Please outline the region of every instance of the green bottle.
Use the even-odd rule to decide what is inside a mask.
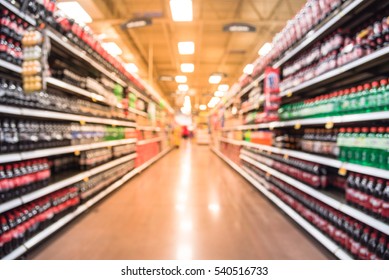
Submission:
[[[370,92],[371,89],[370,84],[366,83],[363,87],[363,90],[360,91],[358,90],[357,100],[358,103],[356,113],[361,113],[370,112],[369,106],[368,99]]]
[[[376,146],[378,151],[377,154],[376,161],[374,165],[374,167],[384,169],[386,168],[387,148],[385,145],[385,134],[386,130],[385,127],[380,127],[378,128],[378,132],[376,135]]]
[[[355,151],[354,146],[353,132],[353,128],[347,128],[346,131],[344,138],[345,138],[346,155],[346,161],[348,162],[352,162],[353,160]]]
[[[375,166],[377,163],[378,154],[380,151],[380,150],[376,148],[377,144],[376,142],[377,127],[372,127],[371,129],[370,127],[370,132],[367,136],[367,147],[371,147],[368,150],[368,166]]]
[[[385,103],[386,94],[388,89],[387,90],[387,85],[388,83],[386,79],[382,79],[380,82],[380,87],[378,88],[377,95],[377,111],[381,111],[385,110],[386,101]]]
[[[361,86],[356,87],[358,88],[353,87],[350,91],[350,94],[347,95],[346,99],[348,99],[349,105],[348,109],[346,108],[345,108],[348,112],[349,113],[355,113],[358,111],[359,107],[359,102],[358,97],[363,89],[363,87]]]
[[[360,134],[359,139],[360,137],[360,144],[361,152],[360,163],[363,165],[368,165],[369,159],[369,146],[367,146],[367,136],[369,132],[369,128],[367,127],[363,127]]]
[[[383,95],[384,109],[385,111],[389,110],[389,85],[387,81],[386,80],[385,91]]]
[[[340,128],[339,133],[337,137],[337,145],[339,148],[339,160],[345,162],[347,158],[347,149],[345,145],[345,140],[346,128]]]
[[[343,91],[340,91],[340,107],[339,112],[342,114],[346,114],[350,113],[351,109],[350,107],[351,105],[351,93],[352,93],[350,89],[347,89]],[[353,90],[356,91],[356,88]]]
[[[351,148],[350,148],[352,155],[350,159],[349,157],[349,162],[359,164],[361,160],[362,148],[359,146],[361,146],[360,139],[360,135],[361,129],[358,127],[357,127],[353,129],[353,133],[351,135],[351,142],[350,140]]]
[[[376,81],[372,83],[372,86],[369,93],[367,103],[368,103],[368,107],[366,111],[369,112],[378,111],[379,109],[377,105],[377,104],[379,97],[379,83]]]

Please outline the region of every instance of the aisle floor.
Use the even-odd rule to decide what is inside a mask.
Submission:
[[[214,154],[210,150],[208,146],[199,146],[188,142],[183,144],[179,150],[174,150],[121,188],[80,218],[41,245],[27,257],[33,259],[327,259],[332,257],[255,189]]]

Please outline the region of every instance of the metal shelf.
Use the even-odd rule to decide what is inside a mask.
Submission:
[[[159,137],[150,139],[143,140],[139,140],[137,143],[138,146],[143,145],[144,145],[156,142],[162,141],[163,139],[162,137]]]
[[[376,112],[356,114],[352,114],[348,115],[327,117],[302,119],[287,121],[280,121],[267,123],[247,125],[239,125],[241,126],[223,128],[222,131],[237,130],[263,129],[271,129],[283,127],[292,127],[297,125],[301,126],[308,125],[323,125],[331,123],[334,124],[350,123],[355,122],[370,121],[385,120],[389,119],[389,111],[384,111],[380,112]]]
[[[107,103],[105,97],[104,97],[100,95],[86,90],[59,80],[55,78],[50,77],[46,79],[47,83],[47,84],[67,92],[70,93],[76,94],[82,96],[101,102],[108,105],[112,106],[115,104]]]
[[[313,197],[335,209],[352,217],[388,235],[389,233],[389,225],[372,217],[337,200],[293,178],[263,164],[255,160],[256,155],[249,156],[245,155],[241,155],[240,158],[245,161],[259,168],[277,178],[293,186],[303,192]]]
[[[2,68],[6,70],[7,70],[20,74],[22,72],[22,68],[21,67],[16,65],[0,59],[0,68]]]
[[[0,112],[4,114],[16,115],[17,116],[34,117],[47,119],[60,120],[64,120],[80,122],[91,123],[105,124],[109,125],[131,127],[137,127],[135,122],[122,121],[103,118],[83,116],[84,115],[79,115],[50,111],[37,109],[21,108],[10,106],[0,105]]]
[[[299,214],[266,188],[263,183],[261,183],[236,164],[230,160],[217,150],[215,148],[211,148],[213,152],[221,158],[243,177],[255,187],[264,195],[271,201],[276,205],[298,224],[305,230],[310,234],[328,250],[340,259],[350,260],[353,258],[345,251],[329,238],[322,233],[315,227],[307,221]]]
[[[355,75],[355,70],[362,70],[367,67],[382,63],[385,63],[386,59],[389,54],[389,46],[381,49],[359,59],[349,63],[330,71],[325,73],[310,80],[300,83],[299,85],[283,91],[280,94],[281,97],[294,95],[294,94],[317,87],[325,83],[332,81],[339,80],[346,77],[348,75]]]
[[[307,33],[305,37],[294,47],[290,50],[285,53],[278,61],[273,64],[273,68],[278,68],[301,52],[302,51],[311,45],[316,41],[337,28],[345,17],[346,15],[352,15],[354,11],[358,8],[364,3],[369,2],[365,0],[354,0],[341,10],[333,14],[324,24],[319,26],[316,30],[313,30]]]
[[[158,155],[149,161],[145,163],[139,167],[134,169],[120,179],[104,190],[83,204],[79,206],[76,210],[69,214],[65,216],[53,224],[37,234],[2,259],[5,260],[10,260],[15,259],[19,257],[51,235],[74,219],[104,198],[117,189],[125,183],[130,179],[155,162],[171,150],[171,147]]]
[[[22,19],[29,23],[31,25],[35,26],[36,24],[36,20],[33,18],[23,13],[16,7],[10,3],[4,0],[0,0],[0,4]]]
[[[139,110],[132,108],[128,108],[129,111],[136,114],[146,117],[148,117],[148,114],[145,112],[143,112]]]
[[[79,173],[75,175],[60,181],[54,183],[44,188],[40,189],[28,194],[21,196],[21,197],[0,205],[0,213],[7,211],[16,207],[32,201],[53,192],[92,176],[101,172],[109,169],[127,161],[137,158],[136,152],[132,154],[128,155],[87,171]]]
[[[377,177],[389,180],[389,170],[387,170],[366,166],[350,163],[340,161],[336,159],[329,158],[322,156],[299,151],[278,148],[270,146],[253,143],[225,138],[220,138],[220,141],[226,142],[232,144],[255,148],[262,150],[268,151],[274,153],[286,155],[292,157],[298,158],[304,160],[318,163],[324,165],[336,168],[343,168],[349,171],[355,172],[368,175]]]
[[[11,162],[31,159],[52,156],[56,155],[69,153],[73,153],[77,151],[84,151],[89,150],[106,147],[110,147],[127,144],[136,143],[136,138],[132,138],[130,139],[125,139],[108,141],[100,142],[89,144],[76,145],[72,146],[59,147],[47,149],[43,149],[24,152],[9,154],[0,154],[0,163],[7,163]]]
[[[64,36],[60,35],[56,32],[52,30],[46,30],[46,33],[50,39],[51,39],[58,44],[63,48],[69,51],[74,56],[86,62],[100,72],[111,79],[112,80],[118,83],[124,87],[128,84],[122,80],[114,73],[108,70],[103,66],[98,63],[92,58],[83,50],[74,45]]]
[[[150,131],[157,131],[157,132],[161,131],[161,128],[160,127],[150,126],[137,126],[137,130]]]

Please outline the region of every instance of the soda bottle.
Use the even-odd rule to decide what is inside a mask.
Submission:
[[[386,248],[386,249],[383,256],[383,260],[389,260],[389,243],[388,241]]]
[[[359,98],[362,94],[363,88],[361,85],[356,88],[355,87],[351,88],[351,90],[348,98],[350,103],[349,108],[350,108],[349,112],[352,113],[356,113],[358,112],[360,107],[359,106],[360,103]]]
[[[388,170],[389,168],[389,147],[388,149],[389,145],[389,127],[387,127],[384,135],[384,143],[383,143],[385,148],[386,160],[385,166],[384,169]]]
[[[376,184],[369,199],[369,209],[370,209],[373,216],[378,218],[379,217],[381,216],[383,202],[382,198],[384,187],[384,180],[382,179],[378,179]]]
[[[386,248],[385,243],[386,245],[386,238],[383,236],[381,236],[378,243],[375,252],[375,256],[376,254],[377,258],[382,260],[384,256]]]
[[[345,140],[346,128],[341,128],[340,127],[339,132],[337,139],[337,145],[339,148],[339,160],[342,161],[346,161],[347,157],[347,149],[345,146]]]
[[[377,161],[378,155],[380,151],[380,150],[375,148],[376,146],[376,137],[377,129],[376,127],[372,127],[371,129],[370,127],[370,132],[367,136],[366,141],[366,147],[370,147],[365,149],[369,150],[366,152],[368,153],[367,160],[367,165],[370,166],[375,166]]]
[[[351,134],[352,144],[353,142],[352,148],[350,148],[352,155],[350,159],[349,158],[349,162],[356,163],[360,163],[362,151],[363,149],[360,144],[360,133],[361,129],[358,127],[357,127],[353,129],[353,133]]]
[[[387,89],[388,82],[386,79],[382,79],[380,82],[380,86],[377,91],[377,101],[376,105],[377,111],[381,111],[385,109],[385,105],[386,105],[385,101],[386,95],[388,88]]]
[[[378,151],[376,161],[374,165],[374,166],[378,168],[384,169],[386,168],[387,154],[387,147],[389,147],[389,146],[385,146],[386,131],[385,127],[380,127],[378,128],[378,132],[376,135],[376,147]]]
[[[368,210],[369,202],[368,187],[369,177],[367,176],[363,176],[359,188],[359,193],[360,191],[358,203],[363,210],[366,211]]]
[[[353,132],[353,128],[348,128],[346,129],[345,140],[346,138],[345,145],[347,149],[346,160],[346,161],[351,162],[354,160],[354,155],[355,151],[354,144]]]
[[[362,180],[361,175],[356,173],[354,181],[355,186],[354,205],[358,208],[362,208],[361,206],[360,199],[363,193],[363,189],[361,184]]]
[[[366,143],[367,137],[369,130],[369,128],[368,127],[364,127],[361,129],[361,133],[359,135],[359,140],[360,158],[359,156],[360,160],[359,164],[366,165],[368,164],[369,154],[369,148]]]
[[[362,225],[358,223],[355,223],[355,224],[352,237],[353,237],[352,243],[351,246],[351,251],[352,255],[356,258],[358,257],[361,244],[360,242],[362,233]]]
[[[363,89],[359,91],[360,87],[360,86],[358,87],[358,94],[356,98],[358,103],[356,113],[361,113],[370,112],[369,108],[370,106],[368,103],[368,99],[370,92],[371,89],[370,84],[366,83],[363,87]]]
[[[379,97],[379,92],[378,87],[379,89],[379,85],[378,81],[374,81],[373,83],[372,81],[372,86],[370,90],[369,94],[367,98],[367,102],[368,106],[366,110],[366,112],[378,111],[379,110],[377,105]]]
[[[385,91],[383,95],[384,111],[385,111],[389,110],[389,83],[387,83],[385,89]]]
[[[381,211],[381,216],[387,223],[389,220],[389,181],[387,181],[386,184],[385,188],[382,194],[382,199],[383,201]]]
[[[363,260],[367,260],[369,257],[369,252],[368,247],[370,230],[367,226],[366,228],[364,228],[362,235],[361,234],[359,253],[358,251],[358,258]]]
[[[370,238],[368,244],[368,259],[372,260],[376,260],[377,258],[376,254],[375,253],[378,243],[378,234],[377,230],[375,230],[371,233]]]
[[[350,172],[348,177],[347,178],[346,196],[346,202],[351,205],[355,205],[355,201],[354,203],[355,197],[355,173]]]

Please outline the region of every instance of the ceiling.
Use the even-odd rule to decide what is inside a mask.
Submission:
[[[153,85],[174,106],[177,100],[177,83],[173,81],[159,81],[160,76],[187,75],[193,105],[206,104],[218,86],[209,84],[208,79],[212,73],[219,72],[227,74],[221,83],[231,85],[235,83],[241,75],[243,69],[246,64],[254,61],[258,56],[257,52],[265,42],[270,42],[275,34],[281,30],[288,20],[292,18],[303,6],[307,0],[193,0],[193,22],[173,22],[170,10],[169,0],[77,0],[93,19],[90,25],[95,34],[106,34],[101,37],[106,42],[115,41],[123,51],[121,58],[124,62],[133,62],[139,67],[139,75]],[[224,25],[233,22],[243,22],[256,26],[256,32],[238,33],[228,33],[221,31]],[[130,19],[146,16],[153,13],[152,25],[144,27],[122,30],[121,25]],[[177,44],[181,41],[195,41],[195,55],[179,55]],[[180,73],[180,63],[194,63],[196,70],[192,73]]]

